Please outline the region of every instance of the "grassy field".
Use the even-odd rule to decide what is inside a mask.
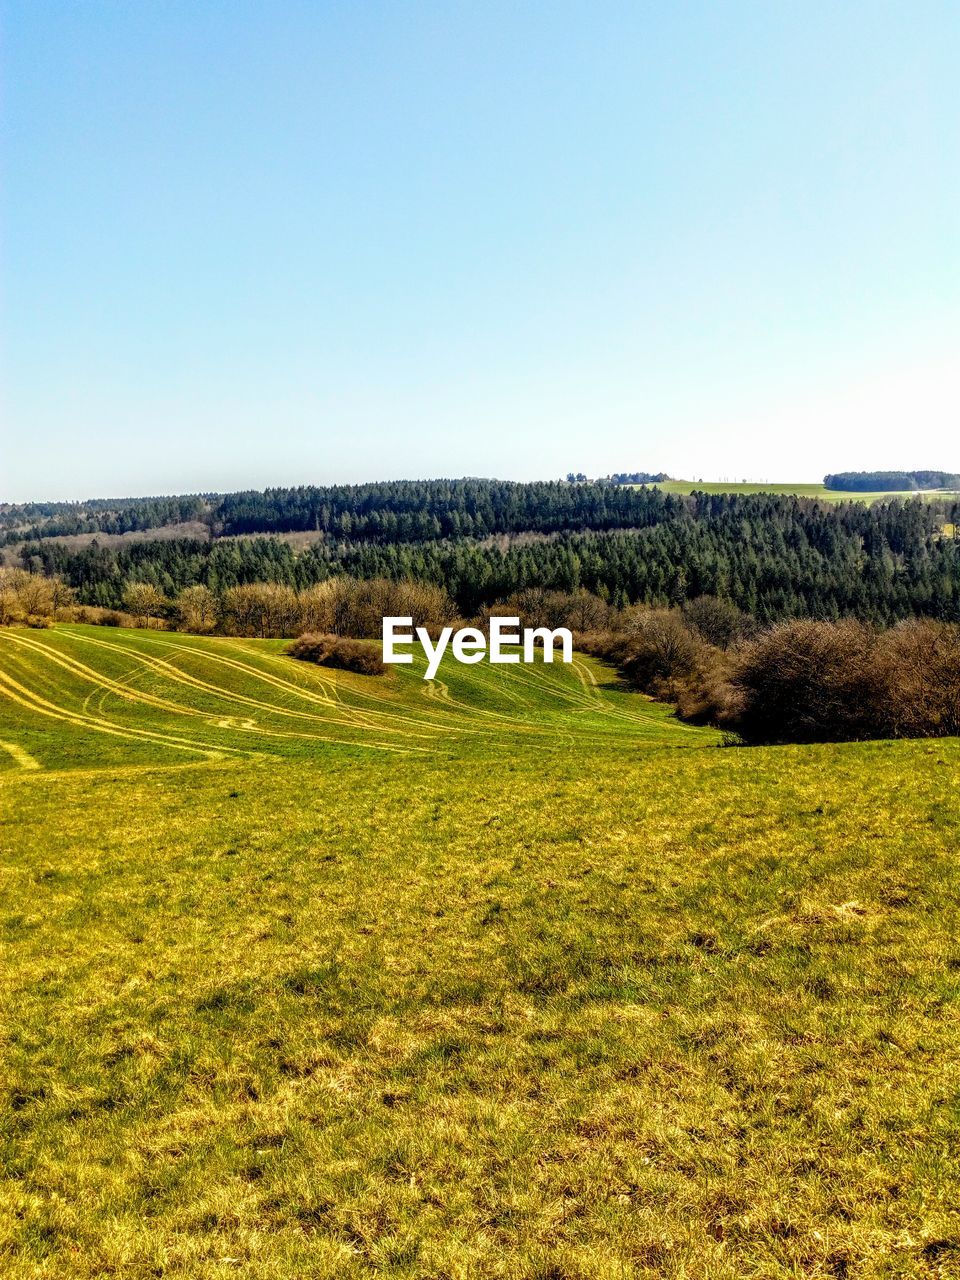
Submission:
[[[434,686],[407,668],[375,679],[315,669],[284,657],[281,644],[61,626],[51,631],[0,630],[0,823],[2,910],[0,1273],[13,1277],[506,1278],[518,1280],[947,1276],[960,1274],[960,803],[960,743],[952,741],[719,751],[713,732],[684,727],[587,658],[572,669],[444,666]]]
[[[909,499],[920,495],[911,491],[855,492],[831,490],[820,484],[747,483],[711,481],[668,480],[655,485],[666,493],[687,494],[697,491],[713,494],[753,494],[762,493],[810,498],[840,503],[854,501],[870,503],[893,498]],[[960,495],[941,491],[934,496],[956,497]]]

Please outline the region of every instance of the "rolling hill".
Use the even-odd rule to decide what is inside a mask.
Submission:
[[[0,763],[11,769],[28,757],[41,768],[90,767],[100,764],[167,764],[274,756],[328,760],[331,754],[441,755],[502,752],[505,744],[527,741],[549,751],[559,743],[621,751],[649,745],[713,745],[718,734],[680,724],[664,706],[623,691],[610,668],[580,654],[572,665],[465,666],[446,659],[439,680],[423,681],[424,658],[378,678],[299,663],[284,654],[285,642],[189,636],[158,631],[59,626],[48,631],[0,628],[0,740],[7,746]]]
[[[0,966],[3,1159],[0,1165],[0,1257],[10,1277],[270,1277],[274,1280],[481,1276],[501,1279],[947,1275],[960,1258],[960,1148],[957,1143],[960,873],[960,741],[719,750],[715,733],[681,727],[664,708],[623,690],[609,670],[585,658],[572,668],[444,667],[432,686],[408,668],[381,679],[311,668],[283,656],[280,643],[61,625],[48,630],[0,629]]]

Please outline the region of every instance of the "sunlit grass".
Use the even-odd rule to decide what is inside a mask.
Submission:
[[[280,755],[309,759],[350,748],[361,754],[500,753],[506,741],[536,739],[545,752],[574,740],[620,751],[647,745],[704,745],[717,742],[716,734],[681,724],[665,707],[625,691],[612,671],[591,658],[577,654],[573,665],[535,663],[528,666],[464,666],[446,657],[435,682],[423,680],[424,658],[378,678],[311,666],[286,656],[284,641],[255,641],[64,625],[47,631],[0,628],[0,694],[4,740],[51,769],[101,763],[176,763],[229,756]],[[10,750],[0,756],[0,769],[17,767]]]
[[[960,744],[955,741],[718,751],[714,735],[676,728],[665,710],[620,691],[598,664],[599,696],[568,671],[443,670],[447,697],[427,697],[413,675],[379,680],[311,670],[283,659],[274,644],[63,629],[37,639],[100,674],[101,685],[25,646],[0,648],[0,670],[53,705],[121,727],[208,745],[206,756],[49,717],[0,698],[0,739],[31,753],[39,770],[0,760],[3,1160],[0,1187],[0,1273],[17,1277],[510,1277],[667,1277],[948,1276],[960,1267],[960,1068],[958,900]],[[217,726],[228,715],[285,731],[291,710],[321,716],[301,723],[315,737],[257,742],[255,730]],[[427,745],[406,755],[357,746],[364,736],[420,742],[388,731],[402,712]],[[202,712],[198,717],[123,697],[111,684]],[[344,706],[371,718],[368,726],[333,724]],[[151,655],[173,663],[174,673],[139,660]],[[291,681],[286,690],[242,668]]]
[[[914,491],[875,491],[865,492],[832,490],[819,483],[780,483],[670,480],[657,483],[656,487],[667,493],[680,494],[703,492],[710,494],[768,494],[811,498],[838,503],[854,501],[870,504],[897,498],[907,500],[920,496],[927,496]],[[958,494],[940,490],[935,496],[954,498]]]

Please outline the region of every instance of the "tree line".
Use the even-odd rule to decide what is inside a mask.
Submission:
[[[131,499],[99,499],[78,503],[0,504],[0,544],[31,543],[67,535],[104,533],[115,535],[193,521],[204,522],[212,539],[267,533],[309,532],[333,542],[407,543],[530,533],[593,532],[651,527],[702,514],[704,494],[670,495],[657,488],[665,473],[621,473],[592,481],[572,472],[566,481],[520,483],[485,479],[398,481],[357,485],[305,486],[240,492]],[[960,488],[960,477],[942,471],[840,473],[824,477],[828,487],[858,492],[871,490]],[[723,502],[736,503],[744,495],[713,495]],[[801,499],[781,498],[788,505]]]
[[[98,499],[75,503],[53,502],[48,503],[0,504],[0,545],[51,537],[94,533],[121,534],[134,531],[143,531],[183,522],[207,519],[211,508],[209,495],[188,495],[172,497],[149,497],[134,499]]]
[[[406,542],[323,539],[301,551],[279,538],[172,539],[74,550],[48,539],[23,546],[22,567],[64,579],[83,604],[120,609],[125,588],[131,581],[151,584],[168,600],[189,586],[202,585],[218,596],[228,588],[262,582],[281,584],[298,591],[338,576],[429,584],[447,590],[461,616],[468,616],[521,590],[537,588],[563,592],[587,591],[619,609],[636,603],[654,607],[678,606],[703,594],[727,600],[765,624],[795,617],[836,619],[847,616],[882,625],[917,616],[960,621],[960,503],[895,500],[878,504],[831,504],[774,495],[710,495],[699,493],[658,510],[656,520],[639,528],[416,540]]]
[[[911,491],[926,490],[960,490],[960,474],[934,470],[918,470],[914,471],[865,471],[834,473],[824,476],[824,484],[827,489],[838,491],[869,492]]]
[[[397,481],[356,485],[305,486],[215,495],[60,503],[0,504],[0,526],[5,544],[83,533],[100,532],[116,534],[194,520],[206,522],[213,537],[307,531],[338,538],[387,542],[487,536],[492,534],[647,526],[678,511],[677,500],[658,491],[628,489],[606,482],[567,483],[563,481],[523,483],[471,478],[456,480]]]

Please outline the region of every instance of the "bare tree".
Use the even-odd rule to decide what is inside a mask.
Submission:
[[[151,617],[158,617],[166,602],[158,588],[151,583],[133,582],[126,585],[123,592],[124,607],[133,615],[138,625],[144,625],[149,628]]]
[[[201,633],[211,631],[215,624],[217,613],[217,600],[213,592],[202,583],[182,589],[177,598],[177,610],[181,624],[186,630]]]

